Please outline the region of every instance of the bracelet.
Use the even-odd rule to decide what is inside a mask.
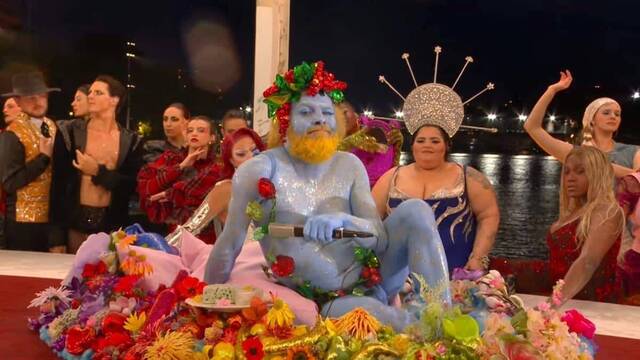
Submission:
[[[485,256],[479,257],[479,259],[484,269],[487,270],[489,267],[490,261],[488,256],[486,254]],[[473,258],[477,259],[478,257],[474,255],[473,251],[469,256],[468,260],[475,259]]]

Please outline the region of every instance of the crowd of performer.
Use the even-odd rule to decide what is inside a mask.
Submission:
[[[218,122],[205,115],[193,115],[183,103],[169,104],[162,115],[165,140],[146,140],[134,131],[121,126],[115,119],[126,97],[126,88],[116,79],[107,75],[98,75],[92,83],[79,86],[72,101],[73,119],[53,121],[47,117],[49,93],[61,89],[47,87],[41,72],[30,72],[13,75],[12,91],[3,95],[5,127],[0,135],[0,178],[3,216],[2,231],[3,247],[10,250],[42,251],[75,253],[90,234],[111,231],[130,225],[130,201],[135,197],[155,232],[171,237],[186,229],[208,244],[215,243],[227,221],[232,193],[232,179],[240,165],[266,149],[265,140],[249,128],[245,115],[241,110],[230,109]],[[555,94],[568,88],[572,81],[571,72],[565,71],[558,82],[549,86],[537,102],[524,126],[526,131],[539,146],[563,164],[560,189],[559,217],[549,230],[547,238],[550,256],[547,264],[550,281],[565,279],[565,296],[608,302],[631,301],[640,293],[640,153],[638,146],[619,143],[613,139],[621,123],[621,107],[614,99],[598,98],[585,109],[580,144],[570,144],[554,138],[542,127],[543,117]],[[339,148],[357,155],[368,172],[371,192],[380,220],[389,217],[404,202],[414,199],[423,200],[432,210],[450,274],[454,269],[485,270],[491,265],[489,257],[498,231],[500,216],[496,194],[486,176],[476,169],[449,161],[448,156],[455,132],[436,123],[423,122],[410,139],[414,163],[399,165],[399,156],[403,141],[400,122],[368,118],[357,114],[347,101],[334,104],[341,133]]]

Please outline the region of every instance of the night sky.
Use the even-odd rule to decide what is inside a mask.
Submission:
[[[598,96],[610,96],[620,101],[623,109],[623,123],[619,139],[640,144],[640,101],[634,103],[630,96],[640,85],[640,24],[638,20],[640,5],[632,1],[558,0],[478,0],[314,1],[292,0],[290,64],[321,59],[338,78],[348,82],[347,98],[360,109],[368,108],[385,117],[401,106],[401,100],[376,79],[382,73],[405,95],[412,89],[412,81],[400,54],[409,52],[418,83],[429,82],[433,75],[433,46],[442,45],[438,79],[445,84],[453,83],[468,54],[475,58],[457,87],[463,99],[470,97],[491,81],[496,84],[496,91],[484,94],[468,111],[475,116],[471,123],[484,124],[484,112],[496,112],[505,120],[531,108],[542,91],[556,78],[559,69],[570,68],[576,78],[570,91],[557,97],[551,110],[560,116],[580,119],[587,103]],[[158,127],[163,106],[179,99],[193,108],[193,112],[219,117],[227,108],[250,104],[253,78],[254,1],[105,1],[101,2],[4,0],[0,5],[0,91],[9,90],[9,75],[27,64],[35,64],[45,71],[51,85],[62,87],[65,92],[51,97],[51,114],[58,118],[64,118],[75,87],[102,72],[111,73],[124,80],[126,76],[125,41],[134,41],[139,55],[131,69],[136,87],[131,108],[136,119],[152,120]],[[201,34],[214,47],[207,53],[198,57],[188,45],[190,31],[202,23],[216,25]]]

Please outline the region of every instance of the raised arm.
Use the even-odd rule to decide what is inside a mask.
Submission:
[[[471,167],[467,167],[467,183],[470,205],[476,219],[478,225],[474,242],[473,249],[465,268],[475,270],[484,269],[483,258],[488,255],[493,247],[498,230],[500,219],[499,209],[495,192],[492,185],[484,174]]]
[[[602,205],[595,210],[592,216],[586,239],[584,241],[580,255],[572,264],[564,278],[565,283],[562,290],[562,303],[563,303],[574,297],[589,281],[599,266],[602,260],[613,245],[623,229],[623,216],[621,211],[617,210],[613,210],[608,206]]]
[[[228,279],[236,259],[239,254],[245,239],[247,228],[249,224],[249,219],[245,212],[246,207],[249,202],[258,198],[257,185],[260,178],[264,177],[268,178],[271,170],[271,159],[265,154],[261,154],[242,164],[237,170],[233,178],[231,199],[229,204],[227,221],[222,233],[215,243],[208,260],[205,272],[205,281],[210,284],[219,283],[225,283]]]
[[[568,70],[560,73],[560,80],[556,83],[549,86],[536,103],[524,125],[525,130],[537,144],[546,152],[561,162],[563,162],[567,155],[572,150],[572,145],[566,142],[557,139],[552,136],[542,127],[542,123],[549,105],[557,93],[568,88],[573,80],[571,74]]]

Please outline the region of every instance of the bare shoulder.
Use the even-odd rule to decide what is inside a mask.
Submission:
[[[269,177],[273,164],[272,165],[273,160],[265,153],[261,153],[243,163],[236,171],[233,178],[233,182],[240,180],[253,181],[251,180],[257,181],[257,179],[264,177]]]
[[[389,188],[391,180],[398,166],[395,166],[388,170],[381,176],[378,178],[372,190],[376,190],[383,189],[385,192]]]
[[[470,166],[466,166],[466,172],[467,178],[474,182],[478,184],[484,189],[493,191],[493,186],[486,176],[481,172],[474,168]]]
[[[362,165],[362,161],[355,155],[349,152],[339,151],[337,151],[334,156],[334,161],[335,161],[341,164],[351,164],[349,165],[357,164]]]

